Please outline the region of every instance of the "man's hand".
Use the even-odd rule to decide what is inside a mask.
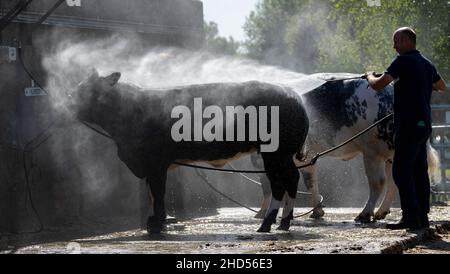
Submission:
[[[364,79],[368,79],[369,76],[381,77],[384,74],[377,73],[374,71],[369,71],[365,73],[362,77]]]
[[[366,75],[368,76],[366,77],[369,84],[374,90],[379,91],[383,90],[384,88],[385,87],[394,80],[392,76],[388,74],[378,74],[372,71],[370,71],[365,74]]]
[[[363,79],[367,79],[369,75],[372,75],[376,72],[370,71],[366,72],[361,78]]]
[[[433,84],[433,90],[441,92],[445,91],[447,89],[445,81],[442,79],[440,79],[440,80]]]

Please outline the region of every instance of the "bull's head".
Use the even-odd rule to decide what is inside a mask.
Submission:
[[[99,76],[98,72],[94,70],[89,77],[78,85],[74,92],[70,93],[71,99],[70,108],[79,120],[89,121],[92,116],[98,111],[101,111],[98,108],[99,104],[103,101],[106,94],[110,94],[114,90],[115,86],[119,80],[121,75],[119,72],[115,72],[105,77]]]

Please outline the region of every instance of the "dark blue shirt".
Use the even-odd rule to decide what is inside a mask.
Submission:
[[[396,131],[403,129],[409,129],[418,125],[431,126],[431,113],[430,102],[433,84],[441,79],[434,65],[417,50],[413,50],[398,56],[397,56],[385,72],[397,80],[394,85],[394,124]]]

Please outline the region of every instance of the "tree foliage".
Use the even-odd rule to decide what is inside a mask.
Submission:
[[[392,47],[392,34],[398,27],[410,26],[416,30],[418,37],[418,49],[435,63],[441,73],[446,79],[450,79],[450,2],[446,0],[399,0],[393,1],[381,0],[381,6],[369,7],[367,1],[359,0],[261,0],[254,11],[247,20],[244,28],[247,36],[245,46],[249,56],[270,64],[283,66],[288,68],[307,73],[318,72],[349,72],[362,73],[368,70],[383,71],[390,63],[397,53]]]
[[[218,35],[218,27],[217,23],[213,22],[204,22],[205,38],[205,48],[210,52],[216,54],[232,55],[236,54],[240,46],[240,43],[236,41],[231,37],[227,38],[222,37]]]

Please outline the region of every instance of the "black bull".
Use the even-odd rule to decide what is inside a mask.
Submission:
[[[299,174],[295,167],[293,158],[303,147],[309,127],[308,119],[300,97],[291,90],[262,82],[226,83],[196,85],[164,90],[146,90],[130,85],[119,83],[120,73],[114,73],[106,77],[100,77],[96,72],[80,84],[72,95],[73,99],[71,106],[78,119],[99,126],[111,136],[118,148],[118,156],[138,178],[145,178],[152,192],[154,215],[148,218],[147,227],[149,233],[160,233],[166,218],[164,200],[167,169],[177,166],[173,162],[208,162],[216,166],[224,165],[227,159],[232,159],[244,154],[260,151],[261,145],[268,143],[260,140],[230,141],[174,141],[171,134],[171,127],[178,120],[170,117],[175,106],[187,106],[193,112],[194,98],[201,98],[204,106],[215,105],[225,111],[225,106],[256,106],[279,107],[279,146],[276,151],[262,153],[263,160],[268,177],[271,183],[273,210],[266,215],[258,232],[268,232],[275,221],[279,204],[286,191],[291,199],[295,198]],[[283,214],[283,219],[279,228],[287,230],[292,216]],[[226,130],[224,122],[224,140]],[[247,121],[245,128],[249,130]],[[234,121],[236,130],[236,118]]]

